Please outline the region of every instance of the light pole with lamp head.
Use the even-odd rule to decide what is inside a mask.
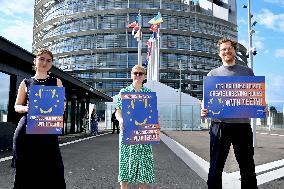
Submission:
[[[256,49],[252,47],[252,34],[256,32],[252,29],[252,26],[255,26],[257,22],[255,20],[252,25],[251,22],[251,18],[254,16],[251,14],[250,7],[251,7],[250,0],[248,0],[248,5],[244,5],[241,7],[246,8],[247,8],[248,12],[248,43],[249,41],[248,48],[248,65],[253,71],[253,55],[256,55]],[[256,147],[256,122],[254,118],[251,118],[251,125],[253,132],[253,147]]]
[[[179,80],[179,112],[180,126],[180,131],[182,131],[182,116],[181,113],[182,115],[181,108],[181,80],[182,82],[181,71],[182,67],[181,66],[181,60],[179,60],[179,77],[180,75]]]

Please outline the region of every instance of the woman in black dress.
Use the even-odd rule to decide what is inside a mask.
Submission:
[[[39,50],[33,62],[34,62],[34,67],[36,74],[32,77],[28,79],[24,79],[19,86],[17,98],[15,104],[15,111],[23,114],[23,115],[15,131],[14,138],[14,151],[16,171],[14,183],[14,189],[31,189],[35,188],[42,189],[65,189],[66,187],[64,176],[64,167],[59,146],[57,135],[47,134],[26,134],[26,128],[28,107],[28,99],[30,85],[60,86],[62,86],[62,83],[59,79],[49,76],[48,73],[52,66],[53,56],[51,52],[47,50]]]

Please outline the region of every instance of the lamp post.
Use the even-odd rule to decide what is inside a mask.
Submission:
[[[180,126],[180,131],[182,131],[182,122],[181,107],[181,80],[182,82],[181,71],[182,67],[181,66],[181,59],[179,62],[179,77],[180,75],[179,80],[179,112]]]
[[[253,55],[257,54],[256,53],[256,52],[252,46],[252,34],[256,31],[252,30],[252,26],[253,26],[255,26],[257,22],[255,21],[252,25],[251,22],[252,15],[250,9],[251,7],[250,0],[248,0],[248,5],[243,5],[243,8],[247,8],[248,12],[248,43],[249,41],[248,48],[248,65],[253,71]],[[256,120],[253,118],[251,118],[251,125],[253,133],[253,147],[256,147]]]
[[[249,66],[253,71],[253,63],[252,48],[252,30],[251,19],[250,4],[250,0],[248,0],[248,7],[247,5],[248,13],[248,35],[249,43],[248,47],[249,55]]]

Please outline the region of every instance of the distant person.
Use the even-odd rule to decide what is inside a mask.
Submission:
[[[116,108],[115,110],[112,114],[111,120],[112,124],[112,131],[113,129],[112,134],[116,133],[115,132],[115,127],[117,130],[117,134],[119,134],[119,122],[116,118],[115,114],[116,112]]]
[[[208,189],[222,189],[222,173],[230,148],[231,144],[233,145],[235,156],[240,168],[241,180],[241,189],[257,189],[257,183],[255,171],[253,140],[253,135],[250,123],[250,119],[240,118],[234,118],[228,119],[216,119],[212,120],[210,128],[210,165],[207,184],[208,184]],[[222,39],[218,41],[219,51],[219,56],[221,57],[223,65],[215,69],[211,70],[208,74],[208,76],[254,76],[253,72],[250,68],[236,64],[236,56],[237,42],[229,39]],[[208,116],[208,109],[201,109],[201,116]]]
[[[23,115],[19,122],[14,134],[14,145],[13,143],[15,158],[15,165],[16,171],[14,181],[14,189],[49,189],[53,188],[60,189],[65,189],[66,187],[64,176],[64,167],[60,151],[58,140],[58,136],[53,134],[26,134],[27,116],[28,109],[34,108],[29,106],[29,90],[32,85],[58,86],[62,86],[62,82],[59,79],[49,76],[48,73],[52,66],[53,56],[51,52],[47,50],[39,50],[34,59],[34,68],[36,72],[34,76],[23,80],[19,86],[18,93],[15,104],[15,111]]]
[[[87,109],[85,109],[85,113],[83,119],[83,129],[85,133],[88,131],[89,125],[89,113]]]
[[[94,107],[91,115],[91,132],[93,135],[97,135],[98,133],[98,116],[96,112],[96,110]]]
[[[123,143],[123,130],[124,124],[123,126],[122,109],[122,101],[120,96],[117,103],[117,110],[115,114],[117,119],[119,122],[120,129],[119,144],[119,171],[118,180],[120,183],[121,189],[128,189],[128,183],[138,183],[140,189],[145,189],[147,184],[155,182],[154,168],[154,164],[152,148],[152,144],[143,144],[127,145]],[[151,92],[151,90],[143,86],[143,82],[145,78],[145,70],[143,66],[139,65],[135,65],[131,71],[132,84],[129,86],[120,90],[120,92]]]

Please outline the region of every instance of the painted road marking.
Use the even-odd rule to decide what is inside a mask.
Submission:
[[[110,133],[112,132],[106,132],[108,133],[103,133],[95,136],[91,136],[86,138],[79,139],[72,141],[60,144],[59,143],[60,148],[61,146],[65,146],[71,144],[72,144],[86,140],[88,140],[96,137],[105,135]]]
[[[65,146],[71,144],[72,144],[86,140],[88,140],[96,137],[105,135],[110,133],[112,132],[106,132],[108,133],[103,133],[98,135],[89,137],[76,140],[60,144],[59,143],[60,148],[61,146]],[[9,156],[7,157],[1,158],[0,161],[1,162],[7,161],[12,159],[13,156]]]
[[[270,181],[275,180],[284,176],[284,167],[283,167],[279,169],[278,169],[268,172],[265,173],[257,176],[257,184],[260,185]]]
[[[256,174],[261,173],[263,173],[259,175],[257,175],[257,181],[258,185],[274,180],[284,176],[283,168],[284,164],[284,159],[280,160],[256,166],[255,169]],[[228,173],[228,175],[236,178],[239,179],[241,178],[240,173],[240,171],[235,171],[237,172]],[[264,178],[265,176],[265,180]],[[280,167],[282,168],[279,168]],[[278,168],[280,169],[277,169]],[[273,169],[275,170],[272,170]],[[273,171],[270,171],[271,170]],[[279,176],[280,174],[280,177]]]
[[[9,156],[7,157],[2,158],[1,157],[0,162],[8,161],[6,160],[10,160],[14,157],[13,156]]]
[[[255,132],[258,134],[265,135],[278,136],[283,137],[284,135],[273,133],[272,134],[261,132]]]

